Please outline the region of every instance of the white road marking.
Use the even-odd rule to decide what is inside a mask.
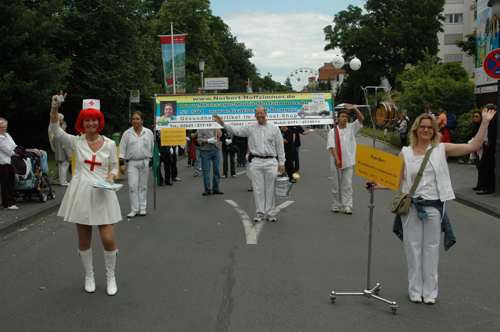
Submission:
[[[257,244],[259,235],[264,225],[264,222],[254,223],[252,221],[246,212],[242,209],[241,209],[237,203],[231,200],[226,200],[226,202],[234,208],[240,216],[242,223],[244,227],[246,242],[248,244]]]
[[[264,221],[256,223],[254,223],[246,212],[241,208],[239,206],[235,201],[231,200],[224,200],[235,209],[240,216],[244,229],[245,233],[246,243],[249,244],[258,244],[258,238],[263,228],[265,223]],[[283,209],[289,206],[295,202],[293,201],[286,201],[276,207],[273,211],[275,216]]]

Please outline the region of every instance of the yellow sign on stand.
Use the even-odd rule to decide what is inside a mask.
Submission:
[[[369,181],[373,181],[382,186],[396,191],[399,190],[402,172],[403,160],[401,157],[364,145],[357,144],[356,153],[356,164],[355,169],[357,175],[364,178]]]
[[[161,146],[173,146],[182,145],[182,146],[186,144],[186,128],[163,128],[160,130],[161,138]]]

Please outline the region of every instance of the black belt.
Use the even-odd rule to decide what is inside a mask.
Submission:
[[[252,154],[250,152],[248,159],[249,162],[251,162],[253,158],[264,159],[274,159],[277,157],[275,156],[264,156]]]
[[[265,159],[272,159],[277,157],[275,156],[269,156],[253,155],[252,153],[252,157],[256,158]]]

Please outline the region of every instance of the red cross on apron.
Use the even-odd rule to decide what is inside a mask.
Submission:
[[[97,162],[96,159],[96,155],[92,155],[92,160],[84,160],[84,163],[86,163],[90,165],[90,171],[94,171],[96,165],[97,166],[101,166],[102,164],[101,162]]]

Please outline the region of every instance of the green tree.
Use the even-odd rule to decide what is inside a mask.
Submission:
[[[70,118],[74,118],[80,108],[82,99],[91,97],[101,99],[101,107],[107,120],[106,129],[107,133],[118,130],[122,131],[128,121],[128,107],[129,89],[140,89],[144,100],[151,95],[154,86],[152,76],[152,56],[150,50],[152,43],[152,36],[148,30],[142,0],[69,0],[63,12],[65,30],[64,34],[65,42],[60,51],[64,55],[72,59],[71,73],[72,77],[69,87],[70,98],[65,106],[70,112]],[[141,107],[149,112],[148,103],[143,103]]]
[[[345,55],[346,59],[356,56],[362,60],[363,66],[359,72],[347,76],[345,84],[346,90],[342,92],[344,98],[356,98],[360,96],[353,89],[359,90],[360,85],[378,85],[382,77],[386,77],[394,87],[397,75],[402,72],[407,65],[414,65],[427,54],[436,55],[438,50],[438,43],[437,34],[441,29],[441,24],[444,0],[424,0],[418,1],[396,0],[367,0],[364,9],[351,5],[347,9],[336,14],[333,21],[333,25],[325,26],[324,31],[327,42],[325,50],[340,48]]]
[[[63,28],[62,22],[56,10],[62,6],[62,1],[55,0],[49,1],[29,1],[14,0],[0,2],[0,70],[0,107],[2,115],[9,120],[9,128],[18,144],[29,145],[42,139],[46,140],[46,129],[42,133],[38,130],[39,124],[47,122],[47,114],[49,102],[48,96],[67,84],[71,62],[71,57],[57,57],[57,51],[65,41],[60,38],[60,32]],[[15,135],[22,131],[32,135]]]
[[[444,109],[458,116],[470,110],[474,107],[475,100],[474,91],[474,85],[464,68],[458,63],[439,63],[437,58],[429,56],[415,66],[407,69],[398,77],[398,83],[401,87],[400,103],[403,108],[407,110],[410,116],[414,117],[422,113],[427,105],[436,111],[440,108]]]
[[[476,53],[476,34],[474,31],[474,33],[466,35],[464,40],[457,43],[458,48],[459,47],[466,53],[470,56],[474,56]]]

